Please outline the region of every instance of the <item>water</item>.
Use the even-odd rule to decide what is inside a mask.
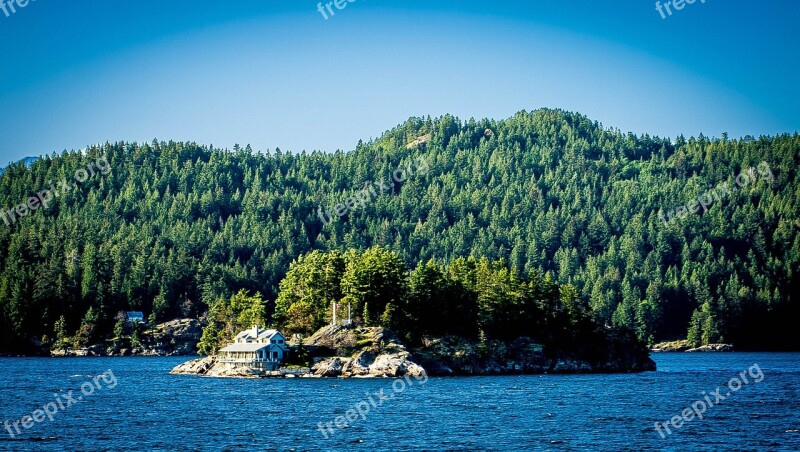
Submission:
[[[621,450],[670,449],[675,450],[740,449],[800,450],[800,353],[738,353],[730,354],[655,354],[659,372],[625,375],[522,376],[412,379],[402,383],[391,380],[295,379],[233,380],[168,375],[168,371],[185,358],[0,358],[0,422],[19,420],[50,402],[61,400],[64,409],[36,424],[13,439],[5,428],[0,428],[0,450],[367,450],[475,450],[588,449]],[[668,421],[695,402],[755,364],[763,371],[763,380],[757,383],[746,373],[749,383],[704,414],[704,419],[694,419],[663,439],[654,431],[655,421]],[[339,430],[332,423],[356,404],[368,413]],[[381,390],[395,396],[379,405],[378,397],[367,395]],[[317,425],[330,422],[335,432],[326,439]],[[84,399],[67,408],[66,394]],[[81,384],[92,385],[93,394],[82,396]],[[92,384],[92,377],[110,371],[105,377]]]

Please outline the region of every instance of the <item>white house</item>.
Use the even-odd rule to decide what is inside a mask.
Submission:
[[[234,342],[219,351],[219,361],[227,364],[231,367],[248,367],[260,370],[278,370],[288,351],[285,337],[275,329],[262,329],[257,326],[237,334]]]

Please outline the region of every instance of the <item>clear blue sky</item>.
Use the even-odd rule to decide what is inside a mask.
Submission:
[[[698,0],[663,20],[651,0],[591,1],[356,0],[325,21],[314,0],[164,1],[36,0],[7,17],[0,10],[0,163],[106,141],[190,140],[222,147],[251,144],[255,150],[352,150],[359,139],[375,137],[412,116],[454,114],[462,118],[505,118],[518,111],[548,107],[579,111],[611,128],[662,136],[730,133],[731,137],[799,131],[800,127],[800,3],[786,0]]]

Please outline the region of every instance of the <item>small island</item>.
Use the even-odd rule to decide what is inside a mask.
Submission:
[[[651,351],[655,353],[666,352],[686,352],[690,353],[697,352],[731,352],[735,349],[732,344],[718,343],[713,343],[702,345],[697,343],[693,343],[687,340],[679,340],[673,341],[663,342],[655,344],[651,347]]]
[[[609,341],[605,354],[580,355],[575,353],[557,354],[545,353],[544,346],[536,343],[529,338],[519,338],[510,344],[494,340],[485,345],[453,337],[426,340],[425,344],[410,351],[393,331],[380,327],[357,327],[345,324],[326,326],[301,343],[288,344],[288,353],[270,351],[270,347],[280,350],[280,345],[261,342],[231,344],[218,355],[193,360],[175,367],[171,373],[176,374],[234,378],[297,377],[392,378],[406,376],[460,376],[561,373],[618,373],[654,371],[656,366],[646,353],[619,339]],[[237,335],[237,340],[246,340],[257,327]],[[275,330],[260,330],[275,338],[284,337]],[[230,353],[239,353],[240,358],[232,358]],[[237,350],[253,350],[245,355]]]
[[[430,261],[409,272],[397,253],[375,246],[363,252],[312,252],[292,262],[270,316],[261,297],[241,292],[212,306],[198,349],[206,357],[177,366],[171,373],[223,377],[395,377],[407,375],[454,376],[558,373],[624,373],[656,370],[646,345],[629,329],[597,324],[589,307],[581,301],[573,286],[556,284],[549,276],[533,272],[524,278],[501,261],[492,263],[486,259],[459,259],[444,267]],[[269,322],[270,328],[259,327]]]

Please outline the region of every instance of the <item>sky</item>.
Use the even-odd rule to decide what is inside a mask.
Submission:
[[[586,1],[358,0],[331,5],[334,15],[312,0],[169,0],[107,1],[31,0],[23,7],[0,9],[0,163],[106,142],[167,140],[188,141],[224,148],[249,144],[257,151],[352,151],[360,139],[375,138],[412,116],[504,119],[523,109],[554,108],[580,112],[610,128],[665,137],[770,135],[800,131],[800,26],[800,2],[784,0],[698,0],[679,9],[662,7],[663,17],[651,0]]]

